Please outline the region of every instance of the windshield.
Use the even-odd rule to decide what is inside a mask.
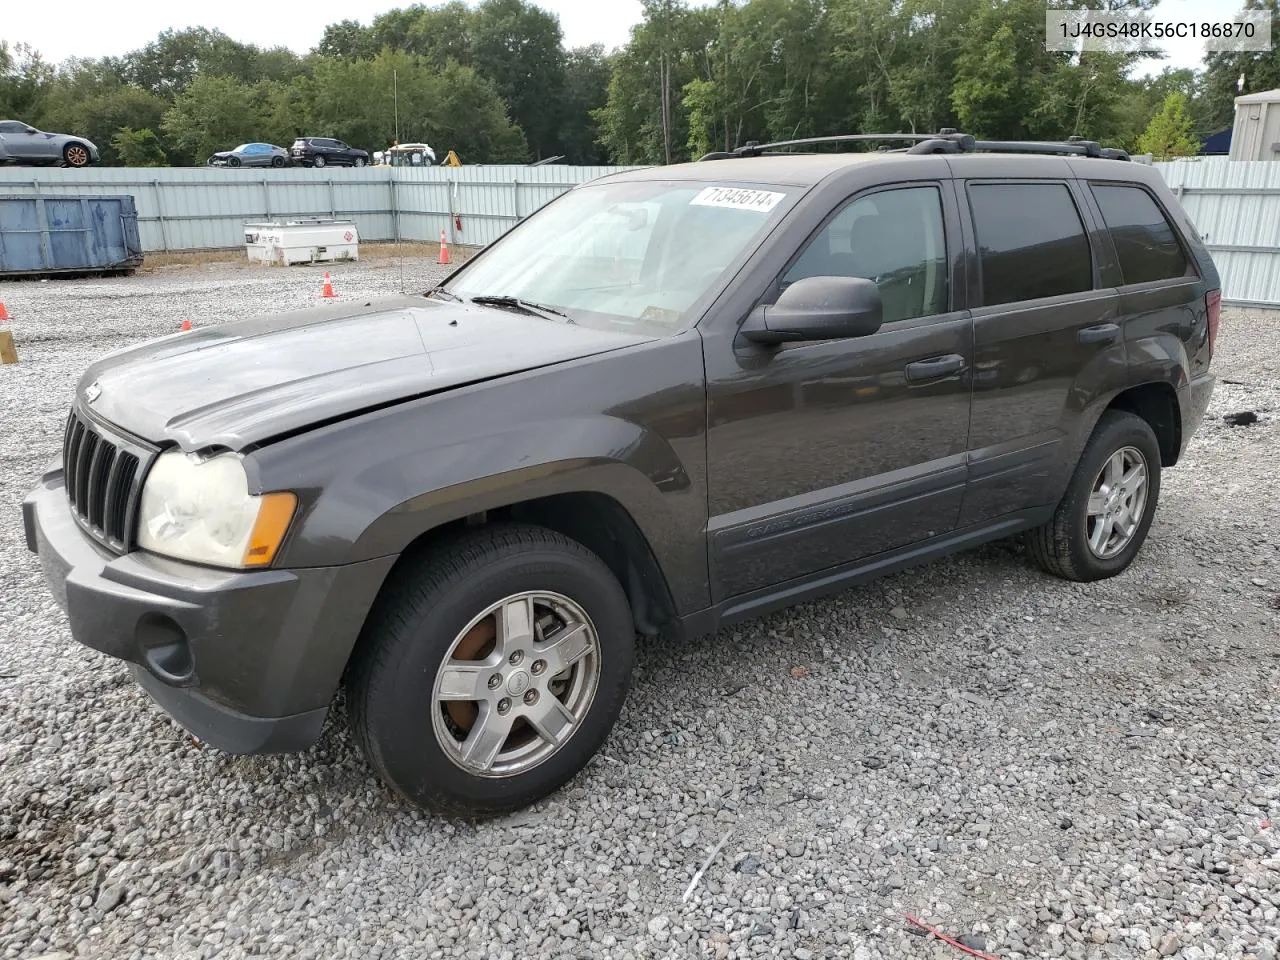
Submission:
[[[640,181],[593,184],[572,190],[540,210],[462,270],[444,287],[448,292],[466,299],[489,296],[513,297],[562,312],[575,321],[594,326],[646,327],[658,332],[676,332],[695,319],[689,312],[737,259],[762,238],[766,230],[784,211],[793,190],[786,187]]]

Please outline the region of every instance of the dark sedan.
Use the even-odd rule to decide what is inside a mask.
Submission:
[[[284,167],[290,165],[291,161],[288,151],[281,147],[266,143],[244,143],[231,150],[214,153],[208,160],[209,165],[236,167]]]

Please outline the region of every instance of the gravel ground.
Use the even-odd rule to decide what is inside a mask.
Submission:
[[[0,371],[0,873],[0,957],[196,957],[788,957],[959,958],[955,948],[910,928],[904,912],[999,958],[1275,958],[1280,930],[1280,641],[1280,467],[1280,315],[1226,312],[1215,369],[1224,381],[1185,462],[1167,475],[1159,514],[1145,553],[1127,574],[1094,586],[1069,585],[1034,572],[1014,545],[995,545],[683,645],[652,643],[641,649],[634,693],[607,748],[574,783],[535,809],[481,826],[445,822],[406,808],[375,780],[347,738],[340,709],[313,751],[297,757],[231,758],[198,747],[136,690],[117,663],[74,644],[22,540],[18,503],[56,448],[74,380],[96,354],[139,337],[315,301],[318,269],[267,270],[221,264],[116,279],[0,284],[22,361]],[[349,298],[400,289],[397,265],[382,261],[334,269],[338,293]],[[687,901],[682,897],[708,853],[728,837]],[[1229,427],[1223,415],[1255,410],[1259,423]],[[408,267],[409,286],[423,286],[435,266]]]

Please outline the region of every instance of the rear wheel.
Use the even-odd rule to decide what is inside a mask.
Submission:
[[[635,630],[624,592],[606,565],[584,546],[551,531],[532,526],[506,525],[470,532],[437,547],[395,576],[371,615],[347,684],[353,730],[381,778],[412,802],[440,813],[463,816],[495,814],[526,806],[563,785],[588,763],[616,721],[630,685]]]
[[[63,155],[63,159],[67,166],[72,167],[83,167],[89,164],[90,160],[89,150],[81,144],[73,143],[68,145],[64,148]]]
[[[1104,413],[1083,452],[1065,494],[1050,522],[1026,535],[1029,552],[1038,565],[1050,573],[1075,581],[1093,581],[1118,575],[1132,563],[1146,539],[1157,506],[1161,479],[1161,461],[1158,441],[1149,423],[1132,413],[1111,410]]]
[[[313,160],[313,165],[318,168],[323,168],[326,164],[326,158],[322,155],[316,155]]]

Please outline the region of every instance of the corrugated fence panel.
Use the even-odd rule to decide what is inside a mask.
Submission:
[[[451,244],[486,245],[540,207],[579,184],[631,168],[562,166],[476,165],[463,167],[263,170],[198,168],[0,168],[0,193],[12,196],[133,195],[137,208],[140,237],[145,251],[227,248],[242,244],[244,222],[331,215],[355,219],[362,239],[435,241],[443,230]],[[1213,156],[1153,164],[1171,185],[1214,257],[1223,278],[1224,298],[1231,302],[1280,307],[1280,162],[1239,162]]]
[[[1280,163],[1267,161],[1232,161],[1224,157],[1182,159],[1155,165],[1177,196],[1210,252],[1222,277],[1225,302],[1280,308]]]
[[[463,167],[263,170],[211,168],[0,168],[0,192],[16,196],[53,195],[133,195],[137,206],[139,229],[144,251],[226,248],[242,244],[244,222],[302,217],[333,216],[355,219],[361,238],[369,241],[397,239],[435,241],[443,229],[451,243],[473,245],[489,244],[521,219],[575,185],[628,168],[555,166],[496,165]]]

